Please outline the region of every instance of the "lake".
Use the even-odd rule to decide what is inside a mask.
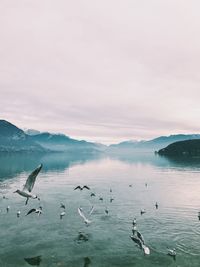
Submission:
[[[171,160],[149,153],[145,154],[101,155],[70,155],[53,153],[47,155],[15,154],[11,155],[5,154],[0,155],[0,250],[0,267],[26,267],[40,263],[31,258],[41,256],[40,266],[49,267],[53,266],[74,267],[133,267],[179,266],[184,267],[200,267],[200,222],[198,218],[198,211],[200,211],[200,165],[199,160]],[[30,199],[26,207],[24,197],[12,193],[17,189],[22,188],[28,176],[41,162],[44,167],[37,177],[33,192],[40,197],[40,202],[36,199]],[[151,250],[151,254],[145,256],[138,246],[131,240],[132,228],[132,221],[136,217],[138,230],[143,234],[146,243]],[[92,222],[89,226],[85,225],[83,220],[78,213],[77,208],[81,206],[86,215]],[[32,214],[25,216],[31,208],[37,208],[41,205],[43,209],[42,215]],[[176,248],[177,254],[176,261],[171,257],[167,255],[167,247]],[[60,203],[64,203],[66,207],[66,215],[60,220]],[[73,189],[78,185],[87,185],[92,189],[79,191]],[[77,240],[80,232],[86,236],[87,240]],[[89,216],[88,212],[94,206],[94,212]],[[141,209],[145,209],[146,213],[142,215],[140,213]],[[20,218],[17,217],[17,210],[21,211]],[[11,206],[9,212],[6,211],[7,206]],[[96,196],[89,196],[93,191]],[[160,207],[155,208],[156,201]],[[108,214],[104,213],[107,207]],[[111,203],[110,198],[115,198]],[[28,258],[29,262],[23,260]],[[102,197],[103,201],[98,199]]]

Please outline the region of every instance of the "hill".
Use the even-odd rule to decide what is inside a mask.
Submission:
[[[43,152],[46,150],[40,146],[41,145],[35,143],[28,135],[24,133],[24,131],[20,129],[11,123],[5,120],[0,120],[0,152],[12,152],[27,151],[31,152],[35,151],[39,152]]]
[[[197,140],[189,140],[176,142],[171,144],[164,148],[159,150],[158,153],[160,155],[175,157],[185,156],[194,157],[200,157],[200,139],[195,139]]]

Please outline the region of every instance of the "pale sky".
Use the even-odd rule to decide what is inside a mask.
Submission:
[[[115,143],[123,140],[138,139],[149,139],[162,135],[167,135],[177,133],[200,133],[200,0],[99,0],[0,0],[0,117],[9,121],[21,128],[30,128],[42,131],[61,132],[74,138],[96,141],[104,143]]]

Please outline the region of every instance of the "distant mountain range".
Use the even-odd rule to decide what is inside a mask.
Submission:
[[[74,152],[76,151],[84,153],[92,153],[99,152],[105,149],[105,146],[103,145],[90,142],[76,140],[62,134],[40,133],[35,130],[28,130],[25,132],[9,122],[4,120],[0,120],[0,152],[24,152],[22,151],[31,152],[50,152],[48,151],[57,152]]]
[[[159,150],[166,147],[170,144],[179,141],[187,140],[200,139],[200,134],[189,134],[187,135],[181,134],[166,136],[162,136],[151,140],[145,141],[126,141],[116,144],[108,146],[96,143],[73,139],[63,134],[54,134],[46,132],[42,133],[36,130],[31,129],[23,131],[11,123],[5,120],[0,120],[0,152],[17,152],[21,151],[32,152],[70,152],[91,153],[97,153],[101,152],[108,153],[117,153],[143,151],[151,151]]]
[[[187,134],[189,135],[183,134],[176,134],[178,135],[162,136],[151,140],[145,141],[125,141],[118,144],[110,145],[109,149],[111,152],[124,151],[130,150],[139,151],[155,151],[163,148],[167,146],[172,143],[179,141],[187,140],[200,139],[200,134]]]

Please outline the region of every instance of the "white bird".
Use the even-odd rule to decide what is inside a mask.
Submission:
[[[20,217],[21,212],[19,211],[17,211],[17,217]]]
[[[15,193],[17,193],[22,196],[26,198],[26,202],[25,205],[27,205],[29,198],[33,198],[34,199],[39,198],[35,195],[31,194],[31,192],[34,186],[36,178],[42,168],[42,164],[40,164],[28,177],[25,184],[23,188],[23,190],[19,190],[19,189],[14,192]]]
[[[168,248],[168,253],[166,253],[170,256],[175,257],[176,255],[176,249],[175,248],[171,249]]]
[[[79,214],[83,219],[86,225],[88,225],[93,221],[91,221],[85,217],[84,213],[83,212],[82,208],[78,208],[78,212]]]
[[[136,223],[136,218],[134,218],[132,224],[134,226],[135,226],[137,222]]]
[[[60,213],[60,219],[64,218],[62,217],[65,216],[66,213],[64,212],[66,211],[64,211]]]

